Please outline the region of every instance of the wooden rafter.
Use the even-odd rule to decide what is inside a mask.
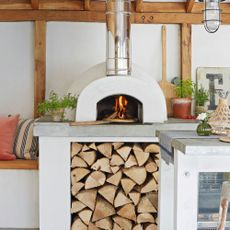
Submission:
[[[35,26],[34,47],[34,117],[38,117],[37,107],[39,103],[44,101],[45,97],[46,79],[46,22],[44,21],[35,21]]]
[[[135,7],[135,11],[138,12],[143,12],[143,0],[136,0],[135,3],[136,3]]]
[[[83,0],[84,6],[84,10],[85,10],[89,11],[90,9],[91,1],[89,0]]]
[[[191,13],[193,9],[195,2],[195,0],[188,0],[186,6],[186,12]]]
[[[39,0],[31,0],[31,3],[32,9],[37,9],[35,10],[39,9]]]

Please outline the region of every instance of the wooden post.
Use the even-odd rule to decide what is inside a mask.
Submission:
[[[135,4],[136,2],[136,10],[135,8],[136,12],[140,12],[138,13],[143,12],[143,0],[136,0]]]
[[[191,79],[191,66],[192,62],[191,45],[192,44],[191,37],[191,24],[182,24],[181,27],[181,76],[183,80],[190,79]]]
[[[90,9],[91,0],[84,0],[83,2],[84,6],[84,10],[89,11]]]
[[[45,98],[46,77],[46,22],[44,21],[35,21],[35,27],[34,48],[34,117],[38,117],[37,108],[38,104],[44,100]]]

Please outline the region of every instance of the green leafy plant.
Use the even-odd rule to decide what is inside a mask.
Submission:
[[[53,91],[51,91],[49,95],[49,98],[43,102],[38,105],[38,112],[41,113],[46,113],[68,108],[73,109],[76,107],[77,99],[74,95],[73,97],[69,92],[68,94],[63,96],[64,97],[60,97]]]
[[[205,102],[209,100],[209,93],[208,91],[204,89],[202,85],[201,84],[199,88],[198,85],[196,85],[195,90],[195,94],[194,94],[197,107],[198,106],[204,106]]]
[[[194,92],[194,85],[193,81],[189,80],[180,80],[176,85],[176,96],[179,98],[192,98],[192,96]]]

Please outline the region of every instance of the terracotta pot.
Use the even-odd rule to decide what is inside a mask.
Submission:
[[[178,118],[185,119],[189,117],[190,115],[191,117],[191,102],[192,102],[191,98],[174,98],[173,100],[172,98],[172,102],[173,116],[174,118]]]

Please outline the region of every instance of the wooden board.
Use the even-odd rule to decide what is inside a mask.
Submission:
[[[17,159],[19,160],[7,161],[0,161],[0,169],[13,169],[30,170],[38,170],[38,161],[36,160],[21,160]]]
[[[162,79],[159,83],[160,86],[164,94],[166,99],[167,111],[168,116],[172,116],[172,113],[171,100],[174,96],[175,98],[175,85],[172,84],[167,81],[166,74],[167,76],[166,71],[167,66],[166,59],[167,55],[166,48],[166,26],[163,25],[162,28]]]

